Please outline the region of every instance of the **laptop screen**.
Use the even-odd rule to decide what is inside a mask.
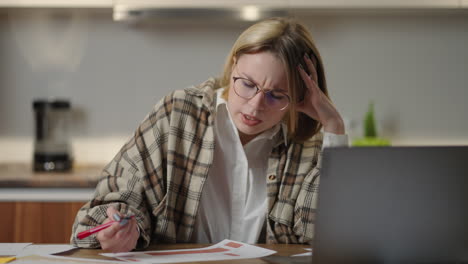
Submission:
[[[317,216],[313,246],[313,263],[430,263],[454,261],[468,261],[468,146],[466,147],[379,147],[357,148],[330,148],[324,150],[320,182]]]

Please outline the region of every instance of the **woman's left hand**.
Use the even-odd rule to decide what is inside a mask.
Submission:
[[[341,116],[329,98],[322,92],[318,86],[318,81],[317,72],[313,61],[306,55],[304,55],[304,59],[311,74],[310,77],[307,73],[301,66],[297,67],[302,78],[307,88],[304,98],[304,100],[297,105],[298,111],[302,112],[321,123],[323,126],[325,132],[330,132],[336,134],[345,134],[344,123]]]

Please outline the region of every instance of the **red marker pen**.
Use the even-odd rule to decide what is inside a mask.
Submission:
[[[77,238],[81,240],[82,239],[87,237],[93,234],[109,227],[114,223],[120,223],[125,222],[125,225],[130,219],[134,218],[134,215],[130,216],[128,216],[121,219],[119,220],[121,221],[111,221],[101,225],[95,227],[85,231],[78,233]]]

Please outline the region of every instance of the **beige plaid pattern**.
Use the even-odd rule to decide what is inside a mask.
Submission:
[[[215,90],[218,85],[216,79],[209,79],[201,85],[173,92],[158,103],[142,122],[133,135],[109,164],[104,168],[92,199],[78,211],[73,228],[71,243],[77,247],[96,248],[100,246],[94,234],[82,240],[75,239],[77,234],[100,224],[106,219],[106,210],[109,205],[114,205],[122,214],[135,214],[141,233],[137,248],[145,248],[151,243],[165,243],[190,242],[195,224],[196,215],[201,196],[202,189],[212,163],[215,144],[213,128],[216,102]],[[322,140],[322,135],[318,134],[304,143],[289,142],[287,146],[280,132],[275,139],[277,143],[270,154],[267,173],[268,207],[265,237],[260,238],[268,243],[305,243],[311,240],[314,234],[313,227],[316,203]]]

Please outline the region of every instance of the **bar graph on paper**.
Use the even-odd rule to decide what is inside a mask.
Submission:
[[[256,258],[264,257],[276,253],[275,251],[239,242],[226,239],[215,245],[203,248],[174,250],[152,251],[121,253],[103,253],[102,255],[119,259],[125,261],[135,263],[170,263],[185,262],[208,261],[233,260],[237,259]]]

